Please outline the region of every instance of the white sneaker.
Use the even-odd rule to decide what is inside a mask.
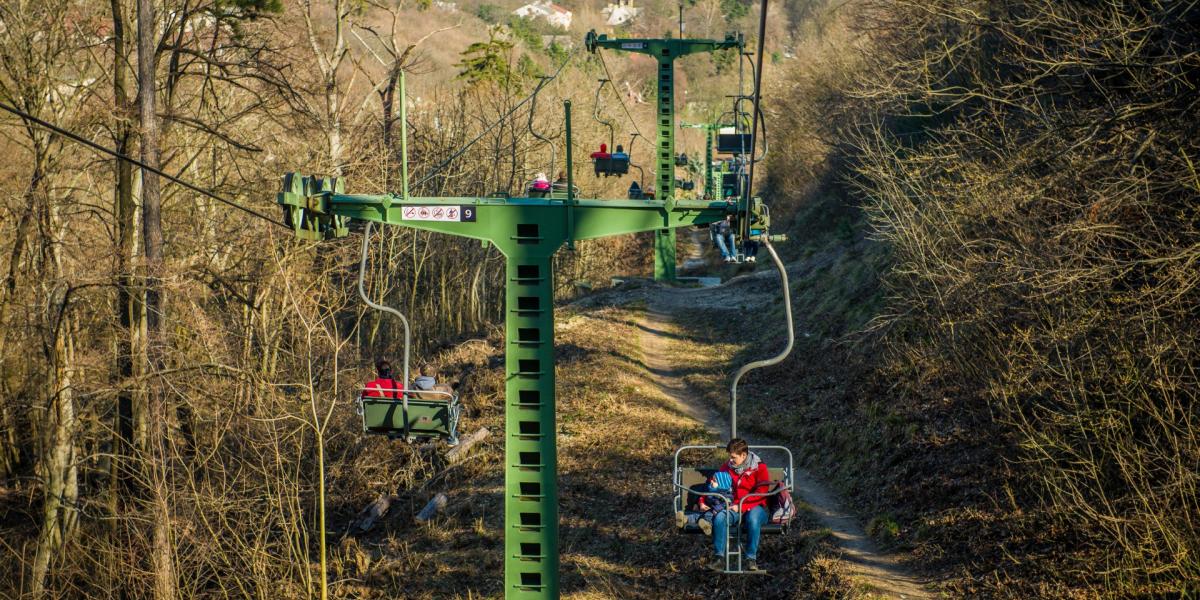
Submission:
[[[749,262],[756,262],[756,257],[754,256],[750,256],[745,259]]]

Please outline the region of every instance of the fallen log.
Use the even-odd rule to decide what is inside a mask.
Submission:
[[[438,493],[421,509],[414,518],[415,522],[420,523],[424,523],[430,520],[443,508],[448,504],[448,497],[443,493]]]
[[[359,512],[355,520],[351,525],[351,529],[356,529],[362,532],[366,532],[373,528],[377,521],[387,514],[392,503],[400,499],[398,496],[384,494],[380,496],[372,503]]]
[[[454,464],[462,460],[471,447],[487,437],[491,432],[485,427],[483,427],[470,435],[460,440],[459,444],[447,451],[445,458],[450,464]]]

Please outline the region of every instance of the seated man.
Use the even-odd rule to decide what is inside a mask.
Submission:
[[[384,359],[379,359],[376,364],[377,374],[377,378],[367,383],[364,387],[363,396],[370,398],[379,398],[396,399],[400,398],[401,383],[393,379],[392,370],[389,362]]]
[[[422,365],[417,368],[414,380],[409,389],[412,397],[425,400],[438,400],[449,401],[453,393],[451,386],[443,384],[438,384],[436,380],[437,370],[430,365]],[[445,392],[443,393],[427,393],[429,392]]]
[[[709,566],[712,570],[723,571],[730,526],[736,527],[745,524],[746,532],[744,555],[747,560],[747,571],[758,571],[758,547],[762,527],[769,517],[766,507],[766,498],[762,496],[748,497],[751,493],[764,493],[770,485],[770,477],[767,465],[754,453],[749,451],[747,442],[740,438],[733,438],[726,447],[731,459],[717,471],[728,473],[732,481],[732,501],[728,509],[717,514],[713,520],[713,540],[715,556]]]
[[[736,260],[736,248],[732,225],[732,215],[726,214],[724,219],[715,223],[710,224],[710,233],[725,262],[731,262]]]

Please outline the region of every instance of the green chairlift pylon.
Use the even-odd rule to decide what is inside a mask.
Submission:
[[[716,185],[713,166],[714,152],[713,153],[714,141],[713,137],[720,126],[714,123],[708,123],[692,124],[681,121],[680,128],[689,128],[700,129],[704,132],[705,140],[704,187],[706,199],[711,200],[723,200],[722,190]]]
[[[741,34],[728,33],[724,40],[669,38],[609,38],[592,30],[586,35],[585,46],[588,51],[594,53],[601,49],[606,49],[650,55],[658,61],[656,122],[657,126],[657,143],[655,147],[656,183],[656,199],[665,202],[669,212],[675,201],[675,153],[674,60],[691,54],[711,52],[723,49],[738,48],[740,53],[745,44]],[[673,228],[663,227],[655,230],[655,256],[654,279],[659,280],[674,280],[676,267],[675,232]]]
[[[374,195],[344,194],[341,179],[286,175],[276,201],[284,209],[284,220],[301,240],[323,240],[348,236],[350,218],[482,240],[495,246],[506,256],[506,322],[504,592],[506,599],[553,599],[559,597],[558,509],[552,255],[565,243],[569,248],[578,240],[707,224],[721,219],[735,208],[722,203],[701,201],[580,199],[574,194],[570,102],[565,101],[567,197],[410,197],[408,192],[405,102],[401,101],[403,193]],[[403,73],[399,85],[404,99]]]

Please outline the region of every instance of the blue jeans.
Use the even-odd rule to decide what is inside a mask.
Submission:
[[[714,234],[715,240],[723,258],[727,258],[732,257],[736,248],[733,234],[730,233],[725,235],[718,234]]]
[[[756,506],[745,515],[746,529],[747,533],[744,545],[746,559],[756,560],[762,525],[768,520],[767,512],[763,506]],[[713,523],[713,538],[715,553],[719,556],[724,557],[726,550],[726,540],[729,525],[738,526],[742,521],[740,513],[727,510],[718,514]]]
[[[751,257],[756,256],[760,244],[756,241],[751,240],[747,240],[744,244],[744,248],[743,249],[746,256]]]

